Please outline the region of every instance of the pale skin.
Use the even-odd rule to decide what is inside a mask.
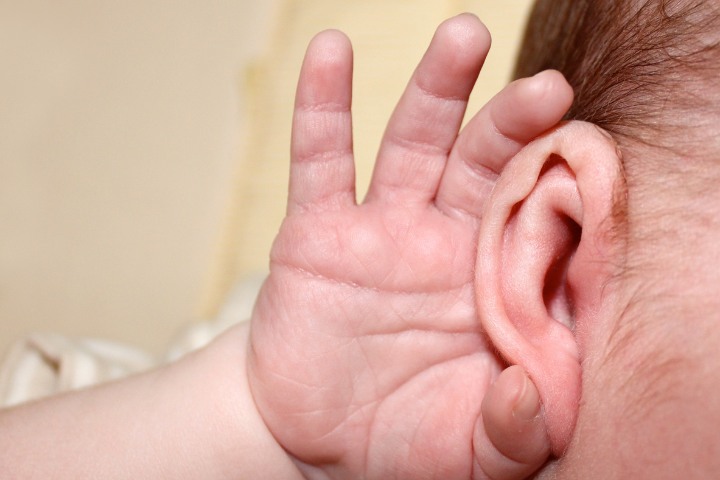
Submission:
[[[505,356],[523,366],[535,383],[545,406],[545,422],[552,446],[560,445],[561,454],[544,466],[537,478],[557,480],[624,478],[652,479],[715,478],[720,469],[716,426],[720,420],[720,369],[718,317],[718,223],[707,218],[717,218],[720,205],[716,195],[699,196],[692,188],[704,181],[709,186],[717,185],[717,157],[668,157],[673,162],[686,161],[682,182],[672,183],[659,152],[645,145],[633,145],[622,153],[609,135],[589,123],[573,122],[564,124],[524,148],[503,171],[488,202],[479,240],[477,287],[480,316],[491,340]],[[643,170],[644,177],[626,186],[621,167],[622,156],[655,160],[658,171]],[[547,289],[547,272],[557,263],[565,266],[562,289]],[[634,234],[650,232],[641,242],[617,233],[616,222],[630,221]],[[632,196],[628,216],[612,215],[626,190]],[[668,224],[694,240],[679,244],[677,237],[662,230]],[[617,267],[627,258],[644,259],[640,266],[623,271]],[[671,203],[677,210],[658,217]]]
[[[492,318],[485,328],[505,355],[523,365],[537,386],[545,405],[577,405],[545,416],[549,436],[564,439],[562,455],[545,466],[538,478],[554,480],[625,478],[652,479],[714,479],[720,471],[717,425],[720,421],[720,357],[717,353],[720,344],[718,288],[719,229],[717,221],[720,204],[717,194],[718,169],[716,152],[706,156],[687,150],[680,155],[641,144],[627,144],[621,151],[609,135],[592,125],[572,121],[526,147],[503,172],[488,203],[493,213],[485,218],[480,241],[478,293],[499,291],[498,295],[478,295],[482,319]],[[572,303],[572,309],[548,308],[548,294],[543,303],[543,267],[562,257],[568,258],[565,280],[570,288],[556,299],[561,303]],[[620,165],[624,156],[630,168],[643,173],[626,183]],[[627,216],[612,214],[623,199],[628,198]],[[631,234],[618,234],[613,222],[628,222]],[[570,218],[583,233],[570,234],[563,218]],[[571,434],[566,431],[569,411],[578,413]],[[573,311],[572,328],[566,328],[562,311]],[[654,163],[655,169],[633,165],[639,159]],[[667,231],[668,226],[691,241],[678,242],[678,236]],[[713,193],[700,195],[699,184]],[[502,263],[503,273],[492,275]],[[676,166],[684,166],[679,178]],[[579,400],[574,393],[583,390]]]
[[[521,147],[557,123],[572,102],[572,91],[560,75],[552,71],[511,84],[492,100],[458,134],[469,96],[490,44],[489,33],[475,17],[463,14],[441,25],[387,126],[369,192],[360,205],[355,200],[350,113],[352,54],[348,40],[337,31],[322,32],[310,44],[299,80],[293,127],[288,212],[271,254],[271,273],[260,294],[250,327],[236,327],[206,348],[161,369],[115,383],[0,412],[0,470],[12,472],[16,478],[374,478],[523,479],[544,464],[550,453],[538,392],[521,367],[508,367],[485,338],[477,317],[474,290],[474,266],[483,207],[497,175]]]

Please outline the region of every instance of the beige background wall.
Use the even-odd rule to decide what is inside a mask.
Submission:
[[[439,21],[465,10],[478,14],[493,32],[494,46],[471,104],[472,111],[503,86],[507,78],[530,0],[453,0],[283,0],[263,1],[221,0],[209,2],[79,0],[0,2],[0,354],[11,341],[31,331],[50,330],[66,334],[112,338],[158,352],[182,324],[212,315],[236,277],[264,270],[270,243],[284,211],[289,130],[294,84],[306,43],[317,30],[338,27],[350,35],[356,50],[355,119],[360,192],[365,188],[384,123]]]

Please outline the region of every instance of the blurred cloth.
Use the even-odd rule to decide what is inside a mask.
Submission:
[[[219,314],[215,319],[189,326],[172,342],[166,354],[159,358],[155,358],[142,350],[131,346],[99,339],[74,339],[51,333],[35,333],[15,343],[0,366],[0,407],[6,407],[66,391],[78,389],[124,377],[176,359],[207,344],[228,328],[250,318],[254,302],[262,282],[262,277],[251,277],[238,284]]]

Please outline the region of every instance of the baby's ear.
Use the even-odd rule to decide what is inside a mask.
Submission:
[[[580,122],[568,122],[526,146],[504,169],[488,202],[481,224],[476,275],[476,296],[481,322],[493,344],[509,363],[521,365],[537,386],[543,404],[548,435],[553,453],[559,456],[566,449],[572,435],[579,407],[583,334],[604,306],[603,287],[612,273],[613,240],[610,232],[618,189],[624,191],[621,161],[615,144],[609,135],[593,125]]]

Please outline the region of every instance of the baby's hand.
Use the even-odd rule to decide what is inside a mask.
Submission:
[[[469,96],[490,45],[489,33],[475,17],[465,14],[442,23],[387,126],[367,198],[356,204],[350,109],[352,54],[348,40],[335,30],[319,34],[309,45],[298,84],[293,127],[288,213],[271,251],[271,272],[261,292],[252,319],[248,369],[250,384],[260,413],[278,442],[290,453],[308,478],[418,479],[525,478],[545,462],[549,453],[537,392],[518,366],[506,370],[480,329],[472,294],[479,216],[499,170],[522,146],[559,121],[572,101],[572,90],[556,71],[512,83],[484,107],[458,135]]]

